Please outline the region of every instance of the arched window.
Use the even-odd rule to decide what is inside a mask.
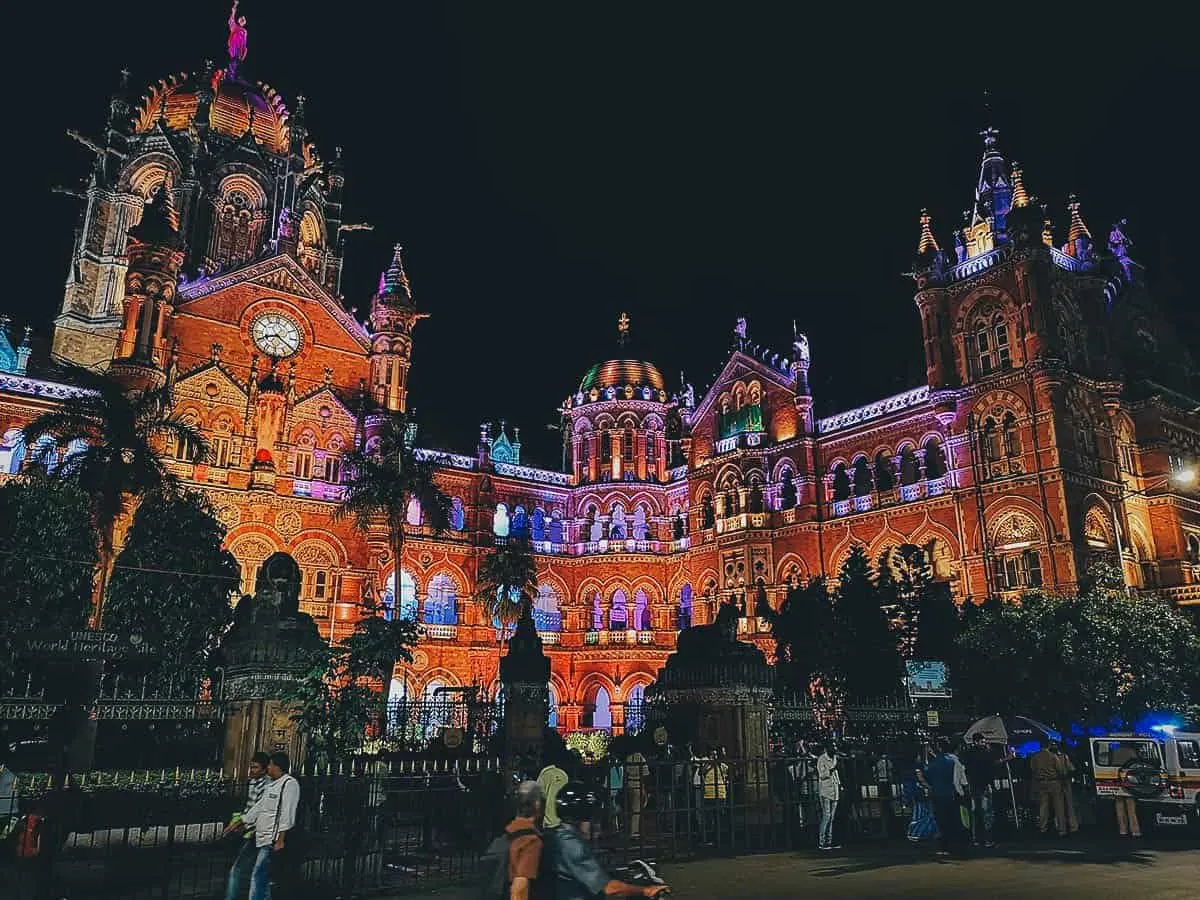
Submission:
[[[516,505],[514,508],[510,528],[510,532],[511,536],[524,539],[529,537],[529,518],[523,505]]]
[[[220,196],[215,198],[213,206],[213,225],[208,255],[211,264],[227,271],[252,259],[262,242],[262,232],[266,217],[264,210],[265,196],[259,186],[245,175],[233,175],[222,183]]]
[[[758,482],[751,482],[747,505],[749,513],[762,513],[764,509],[763,504],[763,497],[761,487]]]
[[[578,461],[582,478],[587,476],[590,464],[591,448],[591,443],[592,437],[590,433],[584,432],[579,444],[579,448]]]
[[[603,539],[603,524],[599,521],[598,512],[594,505],[588,507],[585,519],[588,540],[595,542],[599,541]]]
[[[548,686],[548,713],[547,726],[552,729],[558,728],[558,701],[557,694],[552,684]]]
[[[460,497],[452,497],[450,513],[450,521],[452,529],[456,531],[463,531],[465,527],[465,511],[463,502]]]
[[[707,495],[702,499],[701,510],[701,514],[702,528],[712,528],[715,523],[715,511],[711,495]]]
[[[672,521],[672,529],[673,539],[678,541],[684,538],[687,532],[686,520],[681,512],[677,512]]]
[[[657,470],[657,443],[656,436],[652,433],[646,433],[645,438],[645,459],[646,463],[647,477],[653,479]]]
[[[562,514],[559,510],[555,509],[551,514],[549,533],[549,540],[555,544],[561,544],[565,542]]]
[[[435,576],[430,582],[424,608],[423,622],[427,624],[452,625],[457,624],[456,596],[455,583],[449,575],[443,573]]]
[[[644,504],[639,504],[634,513],[634,517],[632,529],[632,533],[635,540],[643,541],[648,539],[649,533],[649,527],[647,519],[647,511]]]
[[[618,503],[612,509],[609,527],[609,540],[625,540],[627,536],[627,529],[624,506]]]
[[[634,457],[634,430],[630,427],[626,427],[623,432],[622,437],[622,458],[625,464],[632,464]]]
[[[902,449],[900,456],[900,483],[905,486],[917,483],[920,479],[920,471],[919,464],[914,450],[911,446],[907,446]]]
[[[1193,534],[1189,534],[1187,540],[1188,554],[1188,561],[1194,564],[1200,564],[1200,536]]]
[[[985,461],[990,462],[998,461],[1002,456],[1002,434],[994,418],[989,416],[985,421],[982,429],[981,442],[981,448]]]
[[[592,631],[598,631],[603,630],[603,613],[601,597],[599,592],[594,592],[592,600]]]
[[[844,463],[840,463],[834,468],[833,479],[833,493],[835,501],[841,501],[848,500],[851,495],[851,483],[850,478]]]
[[[935,438],[929,438],[924,447],[926,478],[930,480],[941,478],[946,474],[946,464],[941,445]]]
[[[679,630],[691,627],[692,623],[693,610],[692,601],[693,590],[691,584],[684,584],[681,590],[678,610],[677,615],[677,626]]]
[[[647,595],[643,589],[638,589],[635,594],[634,614],[633,619],[632,626],[641,631],[647,631],[651,630],[651,621]]]
[[[383,607],[384,617],[389,620],[396,618],[417,621],[417,608],[416,587],[414,578],[408,571],[401,569],[401,587],[398,604],[396,599],[394,571],[388,579],[383,598]]]
[[[740,514],[740,492],[736,489],[731,489],[726,491],[724,496],[725,502],[725,511],[724,513],[726,517],[734,516]]]
[[[631,689],[627,697],[625,709],[625,731],[632,734],[640,732],[645,724],[645,687],[639,683]]]
[[[510,524],[507,506],[502,502],[497,504],[493,519],[493,531],[496,536],[501,537],[508,537],[510,530]]]
[[[989,320],[982,320],[977,323],[975,333],[975,342],[977,374],[984,376],[1011,368],[1011,360],[1008,329],[1003,315],[997,314]]]
[[[25,455],[25,443],[20,429],[14,428],[7,431],[0,442],[0,474],[19,474]]]
[[[859,457],[854,464],[853,474],[854,496],[860,497],[869,495],[873,489],[873,485],[870,468],[865,457]]]
[[[605,430],[600,432],[599,438],[600,440],[600,460],[602,465],[610,463],[612,455],[612,439],[609,431]]]
[[[543,584],[538,586],[538,590],[533,606],[532,613],[537,630],[545,632],[560,632],[563,628],[558,595],[550,585]]]
[[[603,687],[599,687],[596,691],[593,702],[589,705],[591,709],[585,710],[585,718],[590,719],[584,726],[599,729],[611,729],[612,725],[611,710],[611,699],[607,690]]]
[[[874,467],[875,481],[880,491],[891,490],[895,485],[892,461],[889,455],[885,451],[881,451],[875,456]]]
[[[781,480],[781,500],[780,504],[782,509],[791,509],[796,506],[797,498],[796,486],[794,481],[793,474],[790,469],[785,468],[782,473]]]
[[[1010,457],[1015,457],[1021,455],[1021,446],[1019,429],[1015,415],[1010,411],[1005,414],[1003,421],[1003,433],[1005,454]]]
[[[531,521],[531,537],[533,541],[541,542],[546,540],[546,521],[544,509],[537,507],[534,512]]]
[[[609,617],[609,631],[622,631],[628,628],[628,616],[627,598],[623,589],[617,589],[612,596]]]
[[[422,523],[422,510],[418,498],[412,496],[408,503],[406,514],[406,521],[409,525],[418,526]]]

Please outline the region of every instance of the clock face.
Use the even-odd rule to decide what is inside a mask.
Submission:
[[[301,333],[296,323],[285,316],[275,313],[267,313],[254,320],[251,327],[251,336],[254,343],[261,351],[270,356],[281,359],[291,356],[299,350],[301,343]]]

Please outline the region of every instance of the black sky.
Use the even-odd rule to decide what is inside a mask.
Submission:
[[[555,409],[591,363],[613,353],[616,315],[629,311],[638,353],[658,363],[673,387],[681,368],[700,390],[721,364],[735,317],[746,314],[755,340],[787,351],[793,317],[810,336],[818,411],[825,414],[920,384],[923,364],[909,271],[921,206],[929,206],[943,242],[971,199],[985,123],[1001,129],[1001,150],[1024,164],[1026,185],[1064,222],[1064,196],[1074,190],[1097,242],[1119,215],[1129,218],[1135,258],[1149,266],[1184,334],[1200,331],[1190,265],[1196,240],[1195,63],[1182,22],[1140,20],[1130,6],[1117,17],[1057,22],[1004,5],[935,18],[930,8],[912,5],[885,21],[863,4],[846,5],[844,14],[811,4],[677,4],[373,3],[313,4],[243,0],[251,41],[244,75],[270,83],[288,99],[306,93],[309,128],[326,158],[341,144],[347,168],[346,219],[374,223],[375,233],[351,235],[344,286],[348,305],[364,306],[394,241],[403,242],[416,300],[432,317],[417,332],[411,396],[428,442],[470,451],[480,420],[505,418],[522,426],[527,458],[556,464]],[[98,135],[119,68],[129,65],[136,85],[224,57],[227,7],[223,2],[131,3],[53,7],[28,3],[6,15],[10,35],[36,35],[38,52],[10,68],[5,153],[10,222],[28,222],[0,309],[44,332],[61,299],[78,205],[49,190],[86,174],[89,155],[63,135],[67,127]]]

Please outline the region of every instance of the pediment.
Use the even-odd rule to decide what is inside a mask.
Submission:
[[[182,307],[237,285],[253,284],[269,292],[286,294],[316,303],[364,350],[370,350],[370,341],[365,328],[334,298],[290,255],[280,254],[252,262],[237,269],[214,276],[206,276],[181,285],[179,291]]]
[[[720,373],[696,407],[690,418],[693,423],[697,422],[710,411],[716,399],[727,389],[738,381],[749,375],[762,381],[764,390],[793,390],[791,375],[739,350],[735,350],[730,356]]]

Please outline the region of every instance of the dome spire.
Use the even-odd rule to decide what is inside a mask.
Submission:
[[[1079,260],[1091,259],[1093,243],[1090,233],[1079,212],[1080,204],[1076,195],[1072,193],[1068,198],[1067,206],[1070,218],[1068,229],[1067,245],[1064,249],[1067,254]]]
[[[626,312],[622,312],[617,319],[618,335],[618,347],[623,348],[628,345],[630,337],[629,331],[630,323],[630,318]]]
[[[918,255],[922,255],[931,251],[935,252],[940,252],[940,248],[931,230],[931,217],[927,208],[921,209],[920,222],[921,229],[918,247]]]

